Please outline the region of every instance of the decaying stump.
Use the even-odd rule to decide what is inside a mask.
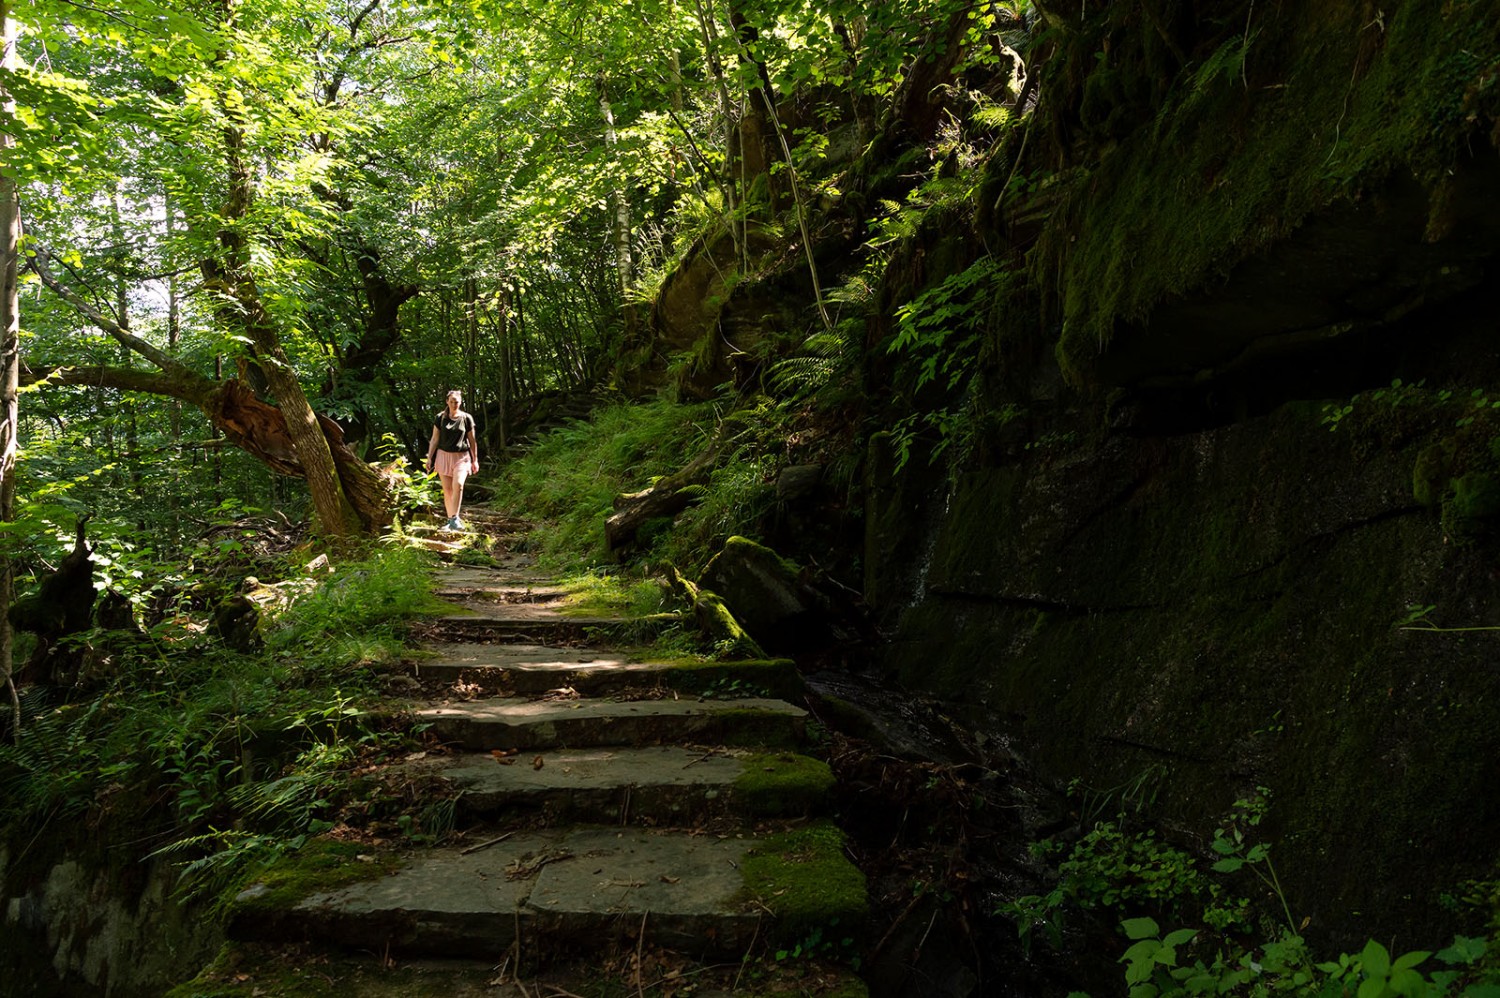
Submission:
[[[20,674],[32,684],[56,685],[69,680],[70,662],[58,646],[62,638],[89,629],[96,595],[92,578],[91,549],[86,541],[85,528],[90,514],[83,514],[77,520],[75,546],[54,571],[43,579],[37,592],[15,601],[8,611],[9,620],[15,630],[30,632],[37,637],[37,645]]]

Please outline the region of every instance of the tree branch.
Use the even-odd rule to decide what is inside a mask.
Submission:
[[[34,369],[22,373],[19,382],[22,387],[43,385],[100,387],[128,391],[136,391],[168,397],[200,406],[206,402],[215,387],[214,382],[184,368],[185,378],[159,372],[103,365],[84,366],[63,366]]]
[[[202,377],[166,353],[143,339],[132,334],[121,322],[111,319],[55,278],[48,265],[52,253],[45,247],[40,245],[28,265],[41,279],[46,286],[101,330],[131,351],[143,357],[168,376],[179,379],[197,379]]]

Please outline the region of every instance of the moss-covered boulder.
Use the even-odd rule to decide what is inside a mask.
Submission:
[[[792,651],[827,639],[827,627],[810,592],[800,584],[796,568],[768,548],[745,537],[732,536],[707,565],[700,581],[702,586],[720,595],[736,617],[757,643],[775,653]]]

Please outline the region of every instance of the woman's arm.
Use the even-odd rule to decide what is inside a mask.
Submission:
[[[426,465],[429,472],[434,469],[435,454],[438,446],[439,436],[439,431],[438,426],[434,425],[429,443]]]
[[[471,419],[469,431],[469,451],[471,466],[471,472],[479,470],[479,457],[477,449],[477,436]]]

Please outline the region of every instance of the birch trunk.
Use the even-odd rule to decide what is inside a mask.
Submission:
[[[0,170],[0,522],[10,522],[14,517],[15,471],[18,445],[19,303],[18,299],[20,218],[15,178]],[[13,635],[7,614],[0,614],[0,672],[10,697],[13,736],[19,741],[21,726],[20,705],[13,679]],[[16,108],[0,77],[0,163],[8,163]],[[3,56],[0,61],[7,75],[15,70],[16,25],[11,16],[10,0],[0,0],[0,20],[3,24]],[[0,607],[8,608],[13,603],[14,589],[13,567],[8,547],[0,547]]]

